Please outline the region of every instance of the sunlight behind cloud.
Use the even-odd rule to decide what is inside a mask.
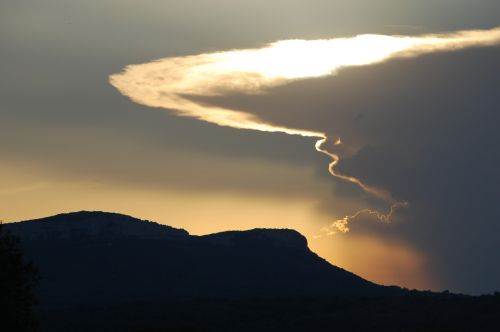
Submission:
[[[354,177],[337,173],[334,169],[340,159],[338,155],[330,150],[336,143],[330,144],[326,133],[298,128],[290,128],[267,122],[253,114],[236,109],[212,106],[193,100],[192,96],[214,96],[235,93],[253,94],[265,92],[266,89],[286,84],[294,80],[332,75],[344,67],[369,65],[382,62],[395,57],[410,57],[433,52],[458,50],[469,47],[494,45],[500,43],[500,29],[463,31],[447,34],[412,36],[361,35],[350,38],[340,38],[320,40],[289,40],[279,41],[258,49],[242,49],[188,56],[161,59],[149,63],[127,66],[122,73],[110,75],[110,83],[124,95],[136,102],[147,106],[164,108],[183,116],[187,116],[219,125],[242,129],[284,133],[318,138],[315,149],[333,159],[329,166],[329,172],[334,176],[357,185],[367,192],[387,202],[390,206],[387,213],[365,209],[358,211],[353,216],[333,222],[332,228],[341,225],[343,230],[348,231],[349,222],[361,214],[368,214],[383,222],[389,222],[396,208],[406,206],[406,202],[398,202],[385,190],[369,186]],[[335,138],[336,142],[341,142],[339,138]]]
[[[414,36],[361,35],[350,38],[338,38],[326,40],[288,40],[275,42],[259,49],[235,50],[172,58],[166,58],[143,64],[127,66],[123,72],[110,76],[110,83],[124,95],[139,103],[147,106],[167,108],[182,115],[189,116],[220,125],[248,129],[323,137],[322,133],[271,125],[252,115],[238,110],[207,106],[190,100],[189,95],[207,96],[220,95],[228,92],[251,93],[259,93],[271,87],[285,84],[291,80],[318,77],[334,74],[337,70],[344,67],[368,65],[384,61],[396,56],[414,56],[425,53],[460,49],[466,47],[492,45],[500,42],[500,28],[489,30],[463,31],[451,34]]]

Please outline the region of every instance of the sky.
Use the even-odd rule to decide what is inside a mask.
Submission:
[[[207,0],[161,1],[118,1],[0,0],[0,164],[0,220],[12,222],[77,210],[101,210],[123,213],[186,229],[193,234],[205,234],[230,229],[295,228],[307,237],[310,248],[328,261],[375,282],[414,288],[481,294],[500,290],[500,267],[498,263],[500,220],[498,209],[500,178],[496,166],[500,161],[500,61],[500,2],[492,0],[465,1],[363,0],[339,1],[302,0],[250,1]]]

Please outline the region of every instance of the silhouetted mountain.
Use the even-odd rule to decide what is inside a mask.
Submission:
[[[41,305],[37,310],[40,332],[179,331],[241,332],[250,331],[466,331],[497,331],[500,308],[500,294],[477,297],[440,293],[412,291],[376,285],[327,262],[308,249],[306,239],[296,231],[284,229],[256,229],[248,231],[232,231],[202,236],[191,236],[186,231],[118,214],[98,212],[77,212],[4,226],[20,236],[27,255],[38,266],[41,278],[39,292]],[[6,330],[0,318],[0,330]]]
[[[157,301],[166,299],[280,297],[326,297],[335,295],[378,295],[395,294],[402,291],[396,287],[383,287],[367,281],[347,271],[332,265],[309,250],[306,239],[296,231],[285,229],[257,229],[246,231],[232,231],[202,236],[190,236],[187,231],[114,213],[94,212],[78,212],[11,224],[5,226],[22,238],[26,254],[38,266],[42,279],[38,290],[42,304],[97,303],[136,301]]]

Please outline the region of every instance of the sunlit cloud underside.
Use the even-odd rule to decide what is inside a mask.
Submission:
[[[384,222],[389,222],[395,209],[407,204],[403,202],[397,202],[383,189],[370,187],[353,177],[336,173],[334,169],[340,158],[328,149],[330,141],[325,133],[297,128],[290,128],[267,122],[253,114],[236,109],[211,106],[193,100],[190,96],[219,96],[231,93],[255,94],[263,92],[267,89],[289,83],[295,80],[334,75],[340,68],[375,64],[397,57],[413,57],[428,53],[458,50],[470,47],[495,45],[500,43],[500,27],[499,29],[462,31],[452,33],[414,36],[393,36],[366,34],[348,38],[339,38],[320,40],[287,40],[275,42],[258,49],[243,49],[159,59],[145,64],[128,65],[121,73],[114,74],[109,77],[110,83],[124,95],[137,103],[151,107],[164,108],[181,116],[187,116],[222,126],[269,132],[278,132],[309,137],[317,137],[316,149],[332,158],[329,168],[330,174],[358,185],[366,191],[388,202],[391,206],[387,214],[366,209],[334,222],[327,233],[347,232],[349,222],[361,214],[369,214]],[[335,138],[335,143],[340,144],[340,139]]]

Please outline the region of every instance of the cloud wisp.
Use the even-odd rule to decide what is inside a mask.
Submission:
[[[361,35],[349,38],[338,38],[322,40],[287,40],[275,42],[258,49],[243,49],[161,59],[147,63],[127,66],[121,73],[114,74],[109,77],[110,83],[125,96],[142,105],[167,109],[181,116],[191,117],[214,124],[236,128],[270,132],[280,132],[293,135],[318,138],[316,150],[329,156],[332,160],[328,168],[330,173],[336,177],[359,186],[366,192],[386,201],[391,206],[386,214],[368,209],[364,209],[334,222],[327,233],[347,232],[349,223],[362,214],[372,215],[382,222],[389,222],[395,210],[408,204],[396,200],[385,190],[367,185],[357,178],[337,173],[334,168],[340,161],[340,156],[332,151],[335,145],[341,143],[339,138],[333,144],[326,133],[302,128],[291,128],[268,122],[253,114],[236,109],[213,106],[195,100],[192,96],[221,96],[232,93],[255,94],[263,93],[268,89],[286,84],[296,80],[333,75],[342,68],[375,64],[397,57],[414,57],[422,54],[463,49],[469,47],[495,45],[500,43],[500,28],[488,30],[473,30],[442,34],[411,36]]]

